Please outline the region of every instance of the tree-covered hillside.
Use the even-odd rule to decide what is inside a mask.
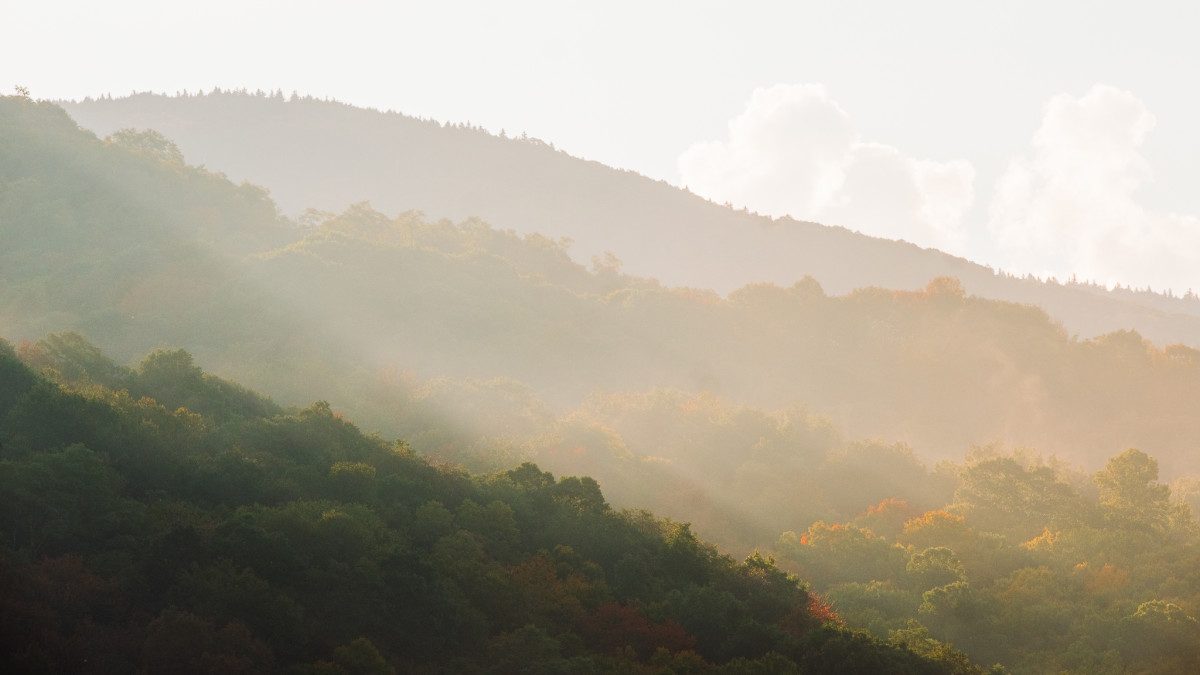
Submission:
[[[100,672],[158,671],[181,658],[208,672],[369,672],[373,666],[419,672],[506,672],[528,662],[547,672],[788,672],[972,671],[962,655],[1022,672],[1189,672],[1197,663],[1194,503],[1200,435],[1200,352],[1184,345],[1158,348],[1130,329],[1080,341],[1036,307],[977,298],[951,277],[936,277],[915,292],[868,288],[832,295],[813,279],[741,287],[726,297],[625,274],[611,257],[580,267],[565,241],[403,212],[392,218],[364,203],[297,222],[280,216],[265,191],[186,164],[172,141],[152,131],[123,131],[98,140],[53,105],[12,96],[0,100],[0,327],[17,347],[0,351],[1,654],[10,670],[79,670],[84,656]],[[875,639],[826,626],[830,611]],[[780,567],[813,584],[833,609],[817,602]],[[700,539],[749,560],[734,564]]]
[[[575,410],[591,392],[643,391],[661,387],[718,394],[728,402],[773,411],[799,406],[829,417],[851,436],[904,441],[925,457],[956,458],[971,445],[997,441],[1033,447],[1093,467],[1131,445],[1154,453],[1171,477],[1200,472],[1192,452],[1200,433],[1200,369],[1189,347],[1154,348],[1135,332],[1122,331],[1086,341],[1075,340],[1037,308],[970,297],[954,280],[938,279],[919,292],[897,292],[871,288],[831,297],[811,278],[787,287],[751,284],[723,298],[709,292],[672,288],[624,274],[609,260],[586,270],[570,260],[565,242],[496,230],[479,221],[434,221],[409,212],[392,219],[363,204],[304,226],[283,223],[262,191],[183,164],[169,141],[149,132],[123,132],[104,142],[79,129],[55,106],[11,96],[0,101],[5,122],[0,231],[11,245],[0,252],[0,318],[13,339],[35,339],[48,332],[80,330],[126,363],[158,347],[185,347],[204,365],[292,403],[313,394],[333,401],[370,429],[409,434],[414,390],[441,377],[515,381],[530,415]],[[521,435],[517,421],[503,435]]]
[[[816,521],[803,530],[784,532],[774,548],[782,566],[810,581],[848,623],[894,639],[899,631],[917,629],[961,649],[978,662],[1000,662],[1013,673],[1176,674],[1200,671],[1200,579],[1195,575],[1200,558],[1200,535],[1189,508],[1158,477],[1157,461],[1135,448],[1110,457],[1104,468],[1088,476],[1028,453],[1007,453],[981,447],[960,464],[944,469],[954,479],[954,495],[938,508],[918,507],[901,500],[886,500],[842,522]]]
[[[299,96],[214,90],[211,94],[174,96],[143,94],[62,104],[82,125],[103,135],[128,127],[157,129],[178,143],[190,160],[270,188],[283,208],[294,216],[311,207],[335,213],[364,200],[387,214],[419,209],[434,219],[479,217],[499,228],[573,240],[572,255],[585,262],[612,250],[632,274],[660,279],[666,285],[716,289],[723,294],[755,281],[787,286],[810,275],[832,294],[839,295],[867,286],[916,291],[938,275],[959,278],[968,292],[981,297],[1039,305],[1072,333],[1087,339],[1121,329],[1136,329],[1160,346],[1179,342],[1200,347],[1200,297],[1184,294],[1196,289],[1176,288],[1173,295],[1121,288],[1112,291],[1087,283],[1014,278],[969,261],[910,244],[868,237],[840,227],[764,217],[711,203],[684,190],[634,174],[569,156],[544,142],[515,133],[503,138],[466,124],[446,124]]]
[[[263,189],[247,184],[235,187],[225,177],[186,165],[174,143],[154,132],[124,132],[102,141],[83,131],[58,107],[18,97],[0,98],[0,241],[0,324],[10,335],[34,337],[50,330],[75,329],[106,337],[105,346],[126,359],[160,343],[183,344],[215,323],[234,324],[266,316],[274,322],[285,322],[261,291],[242,283],[235,261],[248,253],[281,245],[295,234],[277,218],[274,204]]]
[[[185,351],[156,351],[134,369],[120,367],[77,336],[57,336],[22,348],[23,363],[9,344],[0,340],[0,666],[6,672],[145,673],[572,673],[627,672],[654,673],[982,673],[945,645],[887,643],[844,629],[805,587],[759,554],[738,563],[695,538],[686,525],[655,518],[646,511],[614,511],[590,477],[555,478],[531,463],[481,476],[427,464],[402,443],[364,435],[322,401],[303,409],[282,410],[261,396],[199,370]]]
[[[778,537],[772,558],[755,552],[739,564],[696,538],[689,526],[636,509],[613,509],[591,477],[557,479],[530,463],[476,475],[421,459],[405,443],[362,434],[324,401],[293,410],[199,369],[185,350],[155,351],[134,368],[120,367],[76,334],[0,348],[0,656],[7,672],[154,672],[186,662],[197,672],[570,672],[980,672],[969,663],[999,663],[1016,673],[1181,673],[1200,666],[1200,603],[1194,571],[1200,538],[1189,507],[1158,478],[1156,460],[1137,450],[1122,452],[1091,476],[1034,455],[980,447],[962,462],[927,474],[905,449],[861,442],[790,464],[785,449],[838,444],[836,431],[799,418],[777,432],[775,455],[760,438],[752,470],[718,455],[740,479],[762,488],[771,472],[787,474],[792,493],[768,491],[724,514],[778,513],[774,521],[749,517],[734,529],[790,520],[800,525]],[[765,422],[760,415],[660,394],[639,415],[661,420],[659,444],[704,452],[704,439],[730,439]],[[642,496],[657,488],[662,500],[709,519],[721,512],[644,466],[615,484]],[[594,443],[596,427],[558,428],[566,442]],[[674,421],[669,410],[679,405],[718,431]],[[839,521],[811,519],[813,506],[854,514]],[[579,448],[559,443],[548,458]]]

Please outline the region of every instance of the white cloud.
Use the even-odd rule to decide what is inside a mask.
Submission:
[[[964,160],[940,162],[910,158],[891,146],[862,141],[851,120],[820,84],[782,85],[756,90],[741,115],[729,122],[729,140],[696,143],[678,158],[681,179],[692,191],[718,202],[728,202],[770,215],[792,217],[848,227],[876,236],[905,240],[959,253],[966,239],[961,220],[973,203],[974,168]]]
[[[1046,104],[1042,124],[1032,140],[1032,154],[1013,160],[998,181],[990,204],[989,233],[1006,258],[1004,267],[1013,271],[1065,277],[1075,274],[1084,279],[1180,291],[1197,286],[1200,264],[1200,220],[1194,216],[1149,211],[1134,200],[1135,191],[1154,176],[1139,148],[1156,121],[1143,103],[1130,92],[1106,85],[1097,85],[1080,98],[1061,93]]]

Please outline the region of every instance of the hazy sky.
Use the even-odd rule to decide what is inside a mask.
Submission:
[[[199,2],[0,0],[0,87],[27,86],[36,99],[238,88],[291,91],[372,107],[536,136],[576,155],[688,186],[697,193],[765,213],[791,215],[939,248],[1007,270],[1184,290],[1200,286],[1200,89],[1194,85],[1200,45],[1194,36],[1200,5],[1190,3],[1018,2],[565,2],[421,2],[207,0]]]

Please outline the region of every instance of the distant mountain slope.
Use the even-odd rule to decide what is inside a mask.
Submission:
[[[809,274],[829,293],[839,295],[864,286],[917,290],[937,276],[956,276],[971,295],[1039,305],[1072,333],[1087,338],[1121,329],[1135,329],[1158,345],[1181,343],[1200,347],[1200,300],[1010,277],[969,261],[908,243],[872,238],[846,229],[784,219],[776,220],[725,208],[664,183],[566,155],[539,140],[497,137],[476,129],[357,108],[335,102],[227,92],[177,98],[151,94],[62,104],[78,123],[102,136],[124,127],[155,129],[177,142],[189,161],[268,187],[284,211],[295,215],[308,207],[337,212],[365,200],[386,214],[418,209],[436,219],[480,217],[497,228],[572,240],[571,256],[584,261],[611,251],[623,262],[623,270],[671,285],[710,288],[724,293],[751,282],[767,281],[788,285]]]
[[[281,228],[272,202],[259,189],[183,164],[169,141],[153,134],[118,134],[108,143],[79,128],[56,106],[6,96],[0,103],[0,266],[0,330],[19,342],[70,329],[84,333],[123,362],[160,347],[185,347],[204,365],[292,403],[306,390],[336,403],[360,422],[394,435],[410,411],[411,385],[397,371],[414,371],[418,378],[508,379],[524,385],[495,389],[511,393],[510,410],[532,410],[541,401],[558,411],[574,409],[592,392],[644,391],[660,387],[719,394],[731,402],[776,410],[798,405],[829,416],[849,434],[908,442],[926,457],[957,457],[969,444],[998,441],[1035,447],[1088,464],[1134,445],[1154,454],[1170,474],[1195,473],[1194,450],[1200,435],[1200,352],[1186,347],[1152,348],[1137,333],[1121,331],[1096,340],[1074,340],[1038,308],[972,297],[954,280],[943,277],[920,292],[893,292],[873,287],[831,297],[811,277],[788,287],[752,284],[728,295],[667,287],[605,268],[590,272],[571,261],[561,243],[494,230],[480,221],[434,222],[411,213],[392,219],[362,204],[307,229]]]

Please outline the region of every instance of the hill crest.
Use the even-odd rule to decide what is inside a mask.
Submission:
[[[571,257],[584,262],[614,254],[628,274],[657,279],[665,285],[713,289],[723,295],[748,283],[771,282],[786,286],[810,275],[830,294],[839,295],[867,286],[916,291],[938,276],[956,276],[971,295],[1041,306],[1071,333],[1086,338],[1132,328],[1157,344],[1200,345],[1200,299],[1080,284],[1015,277],[963,259],[901,241],[878,239],[846,229],[785,218],[778,220],[722,206],[660,181],[571,156],[537,139],[495,136],[482,129],[364,109],[328,100],[215,91],[209,95],[173,97],[155,94],[61,103],[78,123],[102,136],[127,127],[155,129],[176,142],[191,162],[267,187],[284,212],[296,215],[308,208],[336,212],[364,200],[388,215],[412,210],[457,221],[478,217],[501,230],[571,240]]]

